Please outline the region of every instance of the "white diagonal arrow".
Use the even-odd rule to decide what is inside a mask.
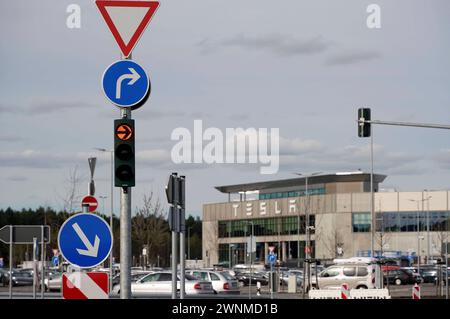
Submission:
[[[78,253],[82,255],[93,257],[97,257],[99,248],[100,240],[96,234],[95,238],[93,246],[77,223],[74,223],[72,226],[77,234],[80,238],[87,249],[77,249]]]
[[[121,97],[121,88],[122,82],[126,79],[132,79],[126,84],[130,85],[134,84],[141,76],[136,72],[134,68],[128,68],[131,73],[121,75],[118,79],[116,83],[116,99],[120,99]]]

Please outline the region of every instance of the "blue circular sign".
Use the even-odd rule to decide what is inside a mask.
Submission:
[[[120,60],[110,65],[105,71],[103,75],[102,82],[103,89],[106,96],[112,103],[120,107],[135,109],[141,106],[147,99],[150,93],[150,80],[143,68],[135,62],[130,60]]]
[[[52,259],[52,265],[57,266],[59,265],[59,257],[57,256],[53,256]]]
[[[112,247],[112,234],[109,226],[103,218],[91,213],[81,213],[73,216],[66,220],[61,227],[58,236],[58,241],[59,249],[62,255],[70,264],[83,268],[89,268],[94,267],[103,262],[108,257]]]
[[[276,259],[276,255],[274,254],[269,254],[268,259],[269,259],[269,263],[273,264],[274,262],[275,264]]]

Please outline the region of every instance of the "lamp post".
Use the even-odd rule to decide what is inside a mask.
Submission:
[[[107,196],[100,195],[99,198],[102,199],[102,204],[103,208],[102,212],[103,210],[103,215],[105,215],[105,199],[109,197]]]
[[[303,285],[304,287],[304,292],[308,291],[310,286],[310,266],[309,261],[311,258],[310,251],[311,253],[310,244],[310,230],[309,207],[309,201],[308,182],[308,178],[314,176],[321,174],[323,172],[314,172],[309,174],[295,173],[295,174],[300,176],[304,176],[305,180],[305,197],[306,195],[305,204],[305,233],[306,237],[305,252],[305,260],[307,260],[307,267],[304,262],[304,282],[307,277],[307,285]],[[299,267],[300,249],[300,229],[299,225],[300,215],[298,217],[298,246],[297,250],[298,256],[298,265]]]
[[[420,246],[420,240],[424,238],[423,236],[420,236],[420,224],[419,220],[420,209],[419,202],[422,202],[422,213],[423,211],[423,202],[430,199],[432,197],[430,196],[426,197],[428,198],[423,198],[418,200],[414,199],[408,199],[409,201],[418,203],[417,204],[416,224],[417,230],[417,238],[418,256],[418,260],[417,264],[418,268],[418,272],[420,273],[420,261],[421,257]]]
[[[249,244],[250,247],[247,249],[249,254],[250,262],[250,267],[249,286],[249,299],[251,299],[251,280],[253,264],[253,257],[252,259],[253,251],[253,245],[254,229],[254,225],[253,221],[249,220],[251,221],[247,221],[247,225],[250,224],[251,226],[251,235],[250,239]]]
[[[188,247],[188,260],[192,259],[189,257],[191,257],[190,254],[190,229],[193,227],[188,227],[187,231],[188,235],[187,241]]]
[[[428,196],[427,201],[426,223],[427,225],[427,264],[430,264],[430,256],[431,248],[430,231],[430,217],[429,219],[430,211],[429,200],[431,197],[432,196]],[[428,192],[430,190],[424,189],[424,192]]]
[[[110,201],[111,199],[110,206],[111,211],[110,216],[110,224],[111,232],[113,236],[113,240],[114,238],[113,231],[113,220],[114,210],[113,206],[114,200],[113,202],[114,178],[114,150],[108,150],[104,148],[93,148],[95,149],[102,152],[109,152],[110,154],[110,160],[111,176],[111,180]],[[111,292],[113,287],[112,288],[113,270],[113,246],[111,249],[109,261],[110,269],[109,291]]]
[[[230,271],[232,268],[232,264],[233,266],[232,260],[234,252],[233,250],[234,248],[234,244],[229,244],[229,267]]]

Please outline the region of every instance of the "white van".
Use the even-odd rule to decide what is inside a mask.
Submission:
[[[349,284],[349,289],[371,289],[376,288],[376,266],[371,259],[363,260],[350,258],[346,260],[335,260],[336,264],[331,266],[320,272],[317,276],[317,281],[315,276],[311,278],[313,288],[320,289],[340,289],[343,283]]]

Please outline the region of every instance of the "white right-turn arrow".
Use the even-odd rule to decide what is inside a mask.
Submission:
[[[78,253],[82,255],[93,257],[97,257],[100,241],[99,237],[96,234],[93,246],[91,243],[77,223],[74,223],[72,226],[77,234],[80,238],[87,249],[77,249]]]
[[[121,88],[122,82],[126,79],[130,79],[130,81],[126,84],[131,85],[133,85],[136,81],[140,79],[141,76],[136,72],[134,68],[128,68],[131,73],[127,74],[124,74],[119,77],[116,83],[116,99],[120,99],[121,97]]]

